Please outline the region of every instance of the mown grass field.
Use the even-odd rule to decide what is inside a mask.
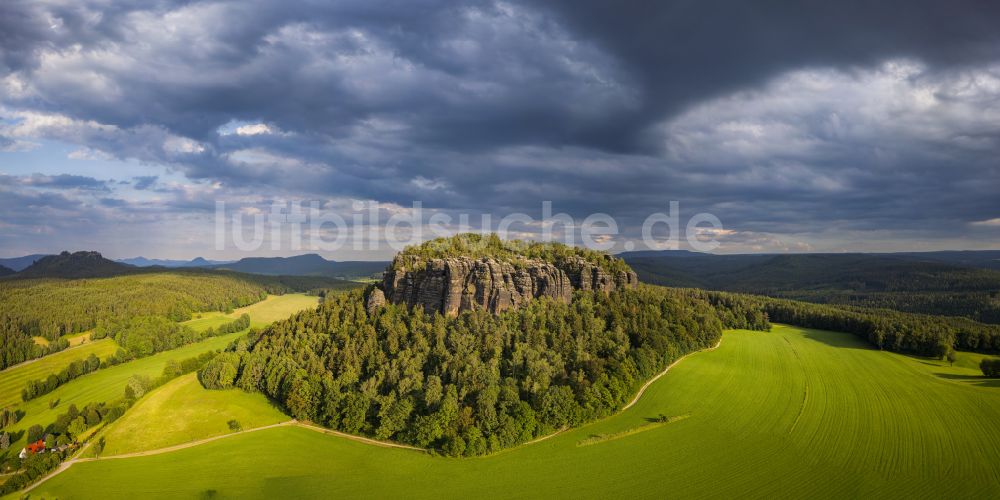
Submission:
[[[33,490],[31,496],[49,498],[170,497],[308,498],[395,497],[418,498],[539,498],[790,497],[995,498],[1000,496],[1000,389],[948,378],[939,368],[918,359],[873,350],[852,335],[778,326],[771,332],[727,332],[718,350],[691,355],[651,386],[636,405],[617,416],[536,443],[484,458],[448,459],[405,450],[381,448],[296,427],[282,427],[243,434],[178,451],[147,457],[79,463]],[[656,427],[647,424],[661,414],[670,417],[687,416]]]
[[[0,371],[0,407],[12,406],[21,403],[21,391],[28,381],[45,378],[49,375],[57,373],[74,361],[87,358],[90,354],[94,354],[103,359],[115,353],[118,348],[117,344],[111,339],[102,339],[77,346]]]
[[[192,373],[178,378],[150,393],[141,400],[123,417],[114,423],[103,433],[107,443],[103,455],[107,456],[161,448],[233,432],[228,425],[229,420],[236,420],[245,429],[263,426],[290,420],[262,394],[237,390],[211,391],[203,388],[197,379],[196,374]]]

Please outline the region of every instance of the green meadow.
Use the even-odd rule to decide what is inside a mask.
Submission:
[[[727,331],[718,349],[689,356],[651,386],[635,406],[613,417],[493,456],[465,459],[442,458],[415,451],[378,447],[297,427],[280,427],[242,434],[159,455],[77,463],[30,492],[35,498],[165,498],[215,496],[222,498],[341,498],[345,497],[468,498],[540,498],[789,497],[994,498],[1000,495],[1000,387],[974,383],[970,367],[944,367],[926,360],[878,351],[849,334],[776,326],[772,332]]]
[[[239,390],[210,391],[203,388],[197,379],[196,374],[192,373],[178,378],[145,396],[123,417],[112,424],[103,434],[107,442],[103,455],[108,456],[162,448],[234,432],[227,424],[234,419],[244,430],[290,420],[263,395]]]

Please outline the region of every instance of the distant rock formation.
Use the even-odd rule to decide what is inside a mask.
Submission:
[[[495,313],[520,306],[533,299],[545,297],[568,303],[574,290],[596,290],[608,292],[624,287],[633,288],[639,283],[636,274],[632,270],[611,272],[582,258],[570,259],[558,265],[540,260],[525,260],[503,261],[490,258],[473,259],[465,257],[428,259],[422,269],[386,269],[379,287],[369,294],[366,304],[369,308],[380,300],[395,304],[404,304],[410,307],[421,305],[427,313],[439,312],[448,315],[455,315],[462,311],[483,309]]]
[[[108,277],[127,273],[135,269],[131,266],[106,259],[98,252],[90,251],[83,251],[74,253],[64,252],[57,255],[52,255],[41,258],[14,276],[18,278],[65,278],[70,279]]]

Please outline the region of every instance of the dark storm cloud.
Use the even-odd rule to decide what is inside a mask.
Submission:
[[[567,20],[573,31],[612,52],[641,86],[644,106],[636,113],[623,115],[597,134],[596,140],[624,150],[649,145],[643,132],[650,123],[708,97],[758,84],[785,70],[806,66],[862,66],[877,63],[887,58],[912,57],[940,67],[975,64],[1000,58],[1000,3],[971,0],[944,2],[933,0],[912,0],[872,2],[863,0],[829,1],[818,0],[749,2],[737,0],[653,2],[606,2],[598,0],[556,0],[547,3],[560,19]]]
[[[254,2],[3,2],[0,13],[0,77],[0,113],[12,116],[0,125],[0,150],[40,137],[78,144],[100,155],[161,165],[193,179],[219,183],[225,192],[256,190],[283,196],[346,196],[408,205],[418,199],[428,207],[537,214],[543,199],[578,217],[599,210],[622,218],[632,232],[649,212],[666,210],[670,199],[681,200],[686,213],[709,210],[745,231],[796,234],[827,231],[923,230],[944,235],[960,233],[965,224],[1000,217],[997,201],[1000,103],[1000,4],[983,2],[714,2],[451,2],[423,1],[292,3]],[[133,188],[171,194],[175,210],[210,210],[211,200],[178,188],[165,188],[152,176],[133,179]]]

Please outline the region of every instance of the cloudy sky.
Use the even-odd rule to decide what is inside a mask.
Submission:
[[[428,213],[504,215],[518,211],[540,219],[543,200],[577,220],[595,212],[610,214],[619,224],[616,250],[637,239],[644,218],[679,201],[681,223],[703,211],[721,219],[717,252],[873,251],[1000,248],[1000,2],[868,1],[452,2],[429,0],[308,2],[75,0],[5,0],[0,3],[0,256],[94,248],[112,257],[219,258],[242,256],[237,248],[215,248],[215,202],[250,216],[277,201],[313,201],[348,218],[359,202],[376,202],[381,215],[407,211],[417,200]],[[386,258],[391,250],[323,252],[334,259]],[[266,246],[257,255],[286,255],[303,252]],[[521,225],[524,237],[540,226]]]

